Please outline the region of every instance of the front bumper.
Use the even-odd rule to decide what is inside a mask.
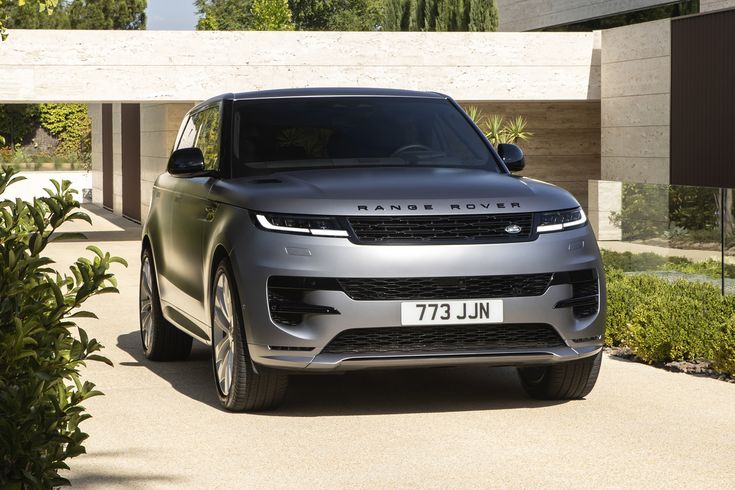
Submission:
[[[316,371],[474,364],[495,365],[537,365],[573,360],[596,354],[602,347],[605,317],[605,282],[595,238],[589,226],[564,232],[542,234],[532,242],[505,244],[441,245],[356,245],[347,239],[294,235],[261,231],[251,223],[243,222],[248,231],[240,230],[240,241],[230,254],[238,284],[250,354],[256,365],[282,369]],[[549,348],[476,350],[437,352],[392,352],[349,354],[322,353],[323,349],[341,332],[349,329],[387,327],[401,328],[401,301],[355,301],[342,291],[318,290],[307,293],[308,303],[332,307],[339,311],[339,315],[307,314],[300,324],[292,326],[274,323],[269,312],[267,289],[268,279],[273,276],[332,278],[386,278],[482,276],[566,272],[596,268],[598,274],[600,305],[597,313],[584,318],[575,318],[571,308],[553,308],[557,303],[573,296],[570,284],[551,285],[543,295],[504,298],[504,323],[547,324],[554,328],[566,345]],[[492,328],[503,328],[501,323]]]

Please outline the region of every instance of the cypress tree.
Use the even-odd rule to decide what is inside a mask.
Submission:
[[[383,29],[387,31],[405,30],[416,31],[438,32],[445,31],[471,31],[475,32],[496,31],[498,23],[498,15],[495,0],[384,0],[385,18]]]
[[[383,30],[388,31],[406,31],[410,30],[411,24],[412,4],[411,0],[386,0],[385,7],[385,13],[384,17]]]
[[[411,25],[410,30],[415,31],[424,31],[425,29],[427,0],[413,0],[411,8]]]
[[[496,4],[494,0],[464,0],[469,3],[468,30],[474,32],[496,31],[498,26],[498,13]]]

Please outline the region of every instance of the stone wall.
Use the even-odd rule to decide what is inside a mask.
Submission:
[[[669,184],[669,157],[671,64],[670,19],[602,31],[601,159],[601,179],[648,183]]]
[[[579,22],[581,21],[614,15],[625,12],[652,7],[658,5],[670,4],[672,0],[553,0],[496,0],[499,12],[499,31],[526,31]],[[718,0],[701,0],[713,2]]]
[[[729,8],[735,8],[735,0],[700,0],[700,12],[705,12]]]
[[[92,168],[91,172],[92,182],[92,202],[102,207],[103,200],[102,179],[102,104],[88,104],[88,110],[91,121],[91,158]]]
[[[112,143],[113,147],[112,151],[113,161],[113,210],[118,214],[122,214],[122,188],[123,182],[122,169],[121,112],[121,103],[114,103],[112,106]]]

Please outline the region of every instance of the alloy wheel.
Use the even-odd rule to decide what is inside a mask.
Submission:
[[[221,394],[227,396],[231,388],[234,369],[234,339],[233,335],[235,320],[232,305],[231,289],[226,275],[222,272],[216,280],[213,319],[213,334],[215,373]]]
[[[153,312],[152,293],[153,289],[151,265],[149,259],[146,255],[143,260],[141,275],[140,296],[140,320],[141,336],[144,348],[148,349],[152,346],[153,326]]]

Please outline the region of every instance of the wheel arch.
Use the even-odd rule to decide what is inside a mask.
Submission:
[[[214,285],[215,276],[218,265],[224,259],[231,260],[230,255],[226,247],[222,244],[215,245],[215,247],[208,265],[207,281],[206,299],[207,297],[206,306],[208,314],[211,314],[213,301],[212,303],[211,293]]]

